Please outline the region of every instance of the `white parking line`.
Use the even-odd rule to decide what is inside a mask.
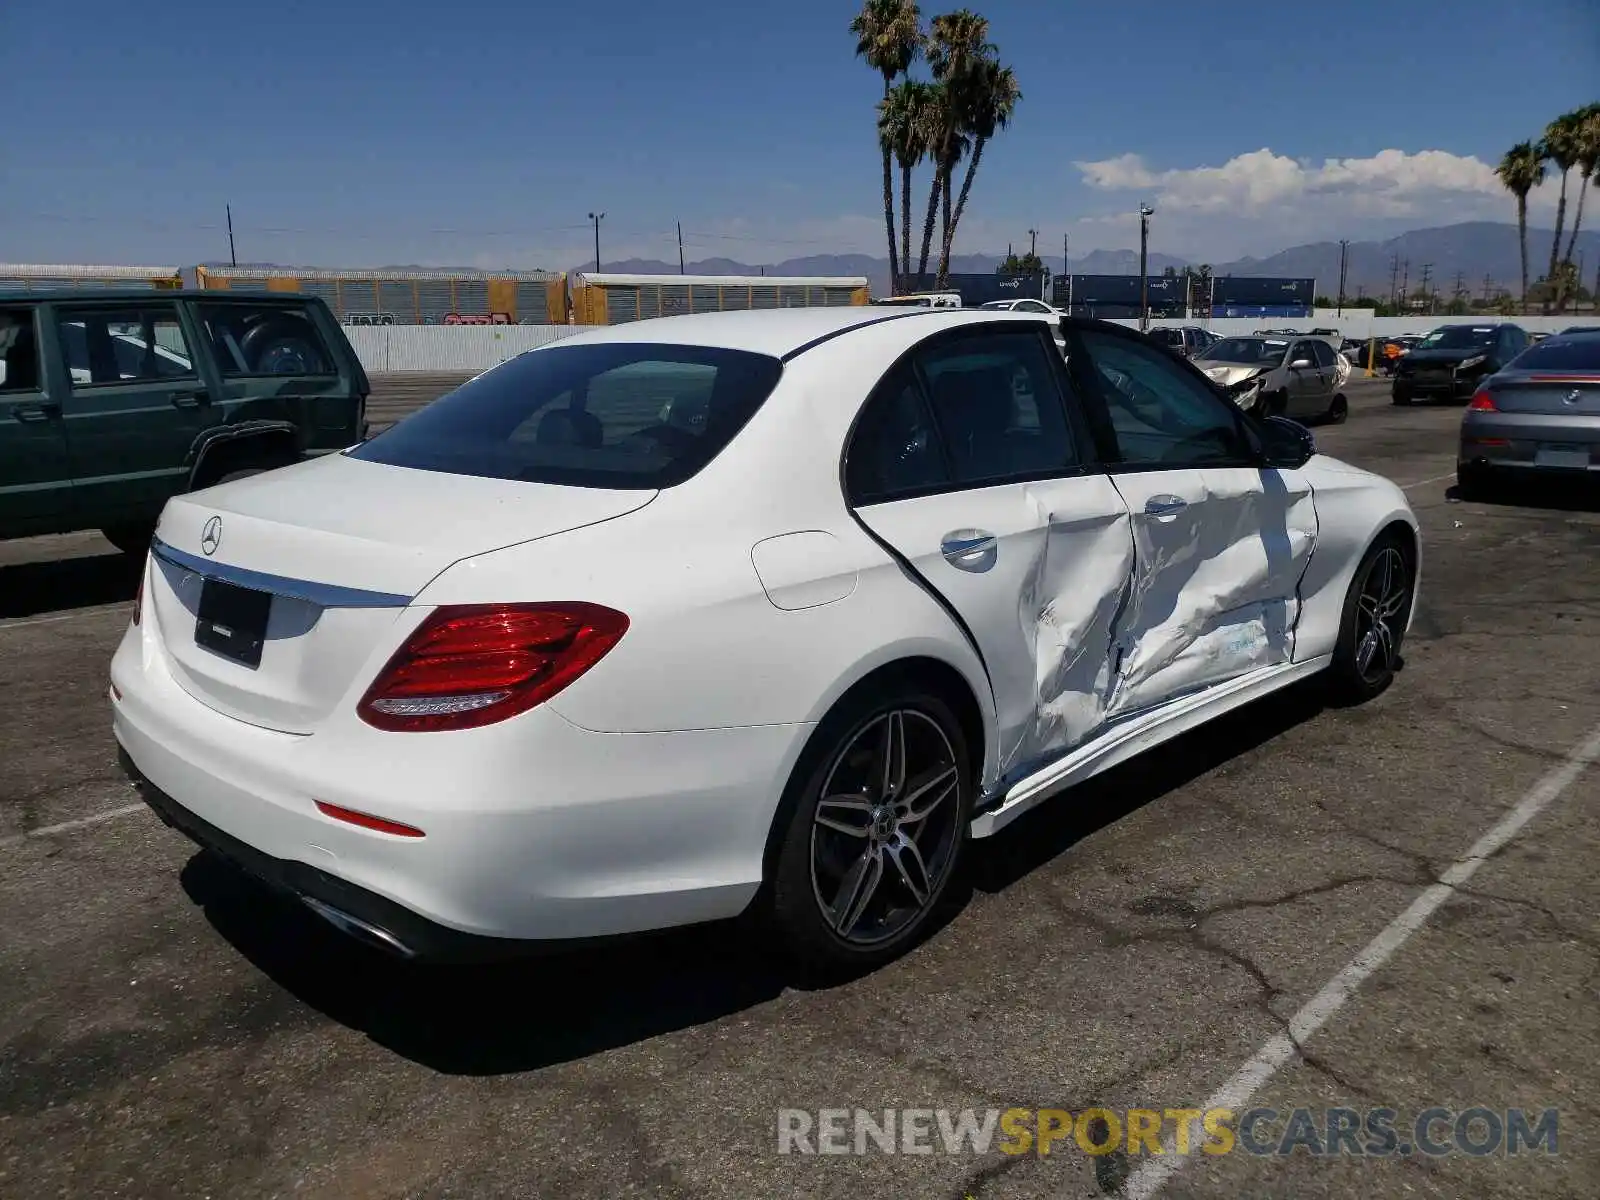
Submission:
[[[1457,474],[1453,471],[1447,474],[1429,478],[1400,486],[1402,491],[1409,491],[1429,484],[1447,480],[1454,480]]]
[[[144,810],[147,806],[141,802],[126,805],[88,816],[0,838],[0,849],[32,840],[42,838],[93,826]]]
[[[7,621],[0,621],[0,631],[12,628],[17,628],[64,621],[118,611],[125,606],[120,603],[110,605],[88,608],[69,613]]]
[[[1204,1103],[1203,1109],[1241,1110],[1278,1069],[1298,1055],[1298,1049],[1349,1000],[1358,987],[1379,968],[1491,857],[1575,782],[1582,773],[1600,757],[1600,728],[1594,730],[1570,752],[1563,763],[1546,774],[1509,813],[1494,825],[1430,887],[1386,927],[1291,1018],[1287,1031],[1272,1038]],[[1128,1179],[1123,1194],[1126,1200],[1150,1200],[1189,1159],[1176,1153],[1175,1137],[1164,1142],[1162,1156],[1148,1158]]]

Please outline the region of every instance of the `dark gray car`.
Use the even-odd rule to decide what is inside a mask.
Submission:
[[[1576,475],[1600,473],[1600,332],[1555,335],[1527,349],[1497,374],[1483,380],[1465,412],[1461,428],[1457,475],[1463,492],[1482,491],[1496,479],[1531,473]]]

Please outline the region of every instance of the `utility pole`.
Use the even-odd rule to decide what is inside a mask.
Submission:
[[[588,215],[594,227],[595,265],[596,274],[600,272],[600,242],[599,237],[600,223],[606,215],[604,212],[596,213],[591,211]]]
[[[1486,272],[1484,279],[1483,303],[1486,307],[1492,301],[1492,287],[1493,283],[1492,276]]]
[[[1407,259],[1402,261],[1401,297],[1402,305],[1409,305],[1409,300],[1408,296],[1409,288],[1409,260]]]
[[[1398,307],[1398,300],[1397,284],[1400,268],[1400,259],[1397,251],[1392,257],[1391,266],[1391,307]]]
[[[1340,239],[1341,254],[1337,306],[1337,315],[1342,316],[1342,307],[1344,302],[1347,273],[1347,255],[1349,243],[1348,239]]]
[[[1070,236],[1064,233],[1063,238],[1063,276],[1066,277],[1070,276]]]
[[[1036,249],[1037,237],[1038,231],[1034,229],[1028,230],[1030,237],[1030,258],[1037,258]]]
[[[231,216],[231,204],[225,205],[227,220],[227,224],[230,252],[230,261],[232,266],[237,267],[237,259],[235,249],[233,226]]]
[[[1429,316],[1433,315],[1433,308],[1432,295],[1429,288],[1432,264],[1428,263],[1423,265],[1419,288],[1423,295],[1429,302]]]
[[[681,221],[677,221],[677,231],[678,247],[680,263],[680,276],[685,273],[684,251]]]
[[[1139,208],[1140,220],[1140,328],[1142,333],[1148,331],[1149,325],[1148,276],[1147,265],[1148,237],[1149,233],[1149,219],[1156,211],[1142,201]]]

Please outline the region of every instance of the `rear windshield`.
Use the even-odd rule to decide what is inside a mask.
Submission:
[[[1203,350],[1196,358],[1204,361],[1244,365],[1275,365],[1281,361],[1288,348],[1287,342],[1254,338],[1225,338]]]
[[[740,351],[689,346],[613,342],[551,347],[525,353],[471,381],[349,452],[350,457],[403,467],[491,478],[612,489],[649,489],[672,486],[693,476],[719,453],[768,397],[783,370],[777,358]]]
[[[1512,364],[1517,370],[1600,371],[1600,336],[1587,336],[1580,338],[1547,340],[1533,345],[1517,357]]]
[[[1493,345],[1498,335],[1498,330],[1494,327],[1449,326],[1430,332],[1422,342],[1422,347],[1426,349],[1469,349]]]

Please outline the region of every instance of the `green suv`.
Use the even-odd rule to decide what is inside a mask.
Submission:
[[[214,291],[145,290],[0,295],[0,539],[98,528],[124,552],[143,554],[164,504],[171,496],[347,447],[365,437],[366,373],[323,301],[298,295],[235,295]]]

